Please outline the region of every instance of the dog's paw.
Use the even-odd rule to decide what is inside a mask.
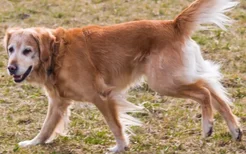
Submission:
[[[109,151],[115,153],[119,152],[123,152],[128,150],[130,149],[126,146],[121,146],[117,145],[113,147],[108,149]]]
[[[203,137],[210,137],[212,135],[213,131],[213,122],[208,122],[205,126],[204,124],[203,131]]]
[[[23,141],[18,143],[19,147],[26,147],[36,145],[39,143],[34,140],[25,140],[27,141]]]
[[[204,137],[210,137],[212,135],[213,131],[213,126],[210,126],[207,131],[204,135]]]
[[[237,130],[236,128],[234,132],[231,132],[232,134],[233,139],[236,141],[241,141],[242,139],[243,134],[241,129],[239,128],[237,128]]]

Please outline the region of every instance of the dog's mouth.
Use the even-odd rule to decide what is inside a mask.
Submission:
[[[19,83],[26,79],[26,78],[30,73],[32,69],[32,65],[31,67],[30,65],[26,72],[22,75],[13,75],[14,81],[17,83]]]

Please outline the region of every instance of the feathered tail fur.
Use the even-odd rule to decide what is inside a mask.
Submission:
[[[221,29],[226,30],[226,25],[230,25],[233,21],[227,16],[224,13],[230,10],[238,4],[238,2],[237,1],[229,0],[196,0],[187,8],[176,17],[174,21],[177,28],[181,33],[187,35],[185,36],[189,36],[202,24],[215,24],[221,28]]]

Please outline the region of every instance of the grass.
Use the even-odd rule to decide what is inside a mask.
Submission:
[[[58,137],[53,143],[45,145],[40,145],[28,148],[18,148],[17,143],[21,141],[33,138],[39,131],[45,117],[47,105],[47,100],[41,89],[32,86],[26,83],[22,84],[15,84],[6,73],[7,55],[2,46],[0,48],[0,153],[19,153],[23,154],[36,153],[62,154],[79,153],[107,153],[107,147],[113,146],[115,142],[113,136],[104,122],[102,116],[96,108],[88,104],[78,105],[72,109],[72,113],[70,127],[69,136],[63,137]],[[215,131],[211,138],[203,139],[201,136],[201,113],[199,104],[189,100],[176,99],[168,97],[161,97],[157,94],[149,90],[145,84],[137,88],[130,90],[128,99],[132,102],[138,104],[143,104],[146,108],[144,113],[135,114],[135,116],[142,120],[144,124],[142,127],[133,127],[134,136],[131,136],[131,145],[130,149],[127,153],[209,153],[222,154],[233,153],[237,154],[246,152],[246,139],[239,143],[232,141],[224,121],[217,113],[215,117]],[[145,19],[172,19],[185,7],[193,0],[148,0],[73,0],[69,1],[59,0],[39,0],[41,1],[29,0],[24,1],[16,0],[2,0],[0,14],[0,38],[1,40],[7,27],[20,27],[43,26],[53,28],[61,26],[66,28],[73,27],[80,27],[93,24],[108,25],[134,20]],[[246,13],[246,2],[242,0],[240,5],[228,15],[237,21],[226,32],[217,29],[210,31],[197,32],[193,37],[201,46],[205,58],[219,62],[222,66],[221,70],[225,77],[223,83],[229,91],[234,101],[235,106],[232,111],[241,118],[241,124],[246,136],[246,127]]]

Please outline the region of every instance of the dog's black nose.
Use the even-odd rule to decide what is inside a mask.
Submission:
[[[15,65],[12,65],[8,66],[8,69],[11,75],[16,73],[17,71],[17,66]]]

